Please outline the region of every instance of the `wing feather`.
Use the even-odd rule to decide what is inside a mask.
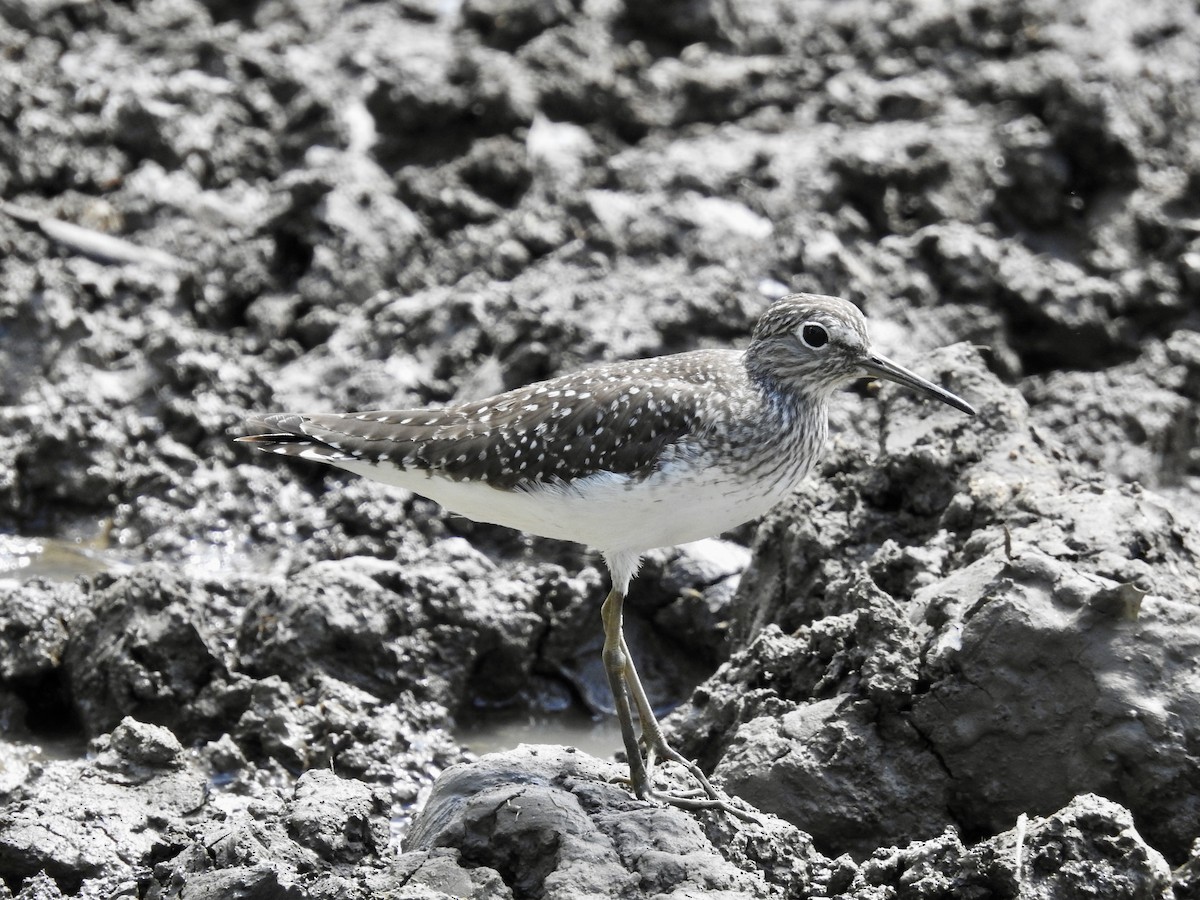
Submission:
[[[351,460],[431,472],[457,480],[482,481],[495,487],[511,489],[552,482],[568,482],[604,471],[644,478],[665,461],[690,450],[690,439],[703,429],[705,403],[711,402],[702,382],[680,358],[694,353],[648,361],[631,371],[630,364],[616,364],[535,384],[486,399],[439,408],[365,411],[339,414],[274,414],[249,419],[248,426],[259,433],[240,438],[268,451],[334,463]],[[699,351],[713,355],[731,351]]]

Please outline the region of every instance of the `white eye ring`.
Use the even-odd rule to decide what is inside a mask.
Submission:
[[[804,324],[799,331],[799,336],[802,343],[811,349],[815,350],[820,349],[829,343],[829,333],[825,327],[816,323],[810,322]]]

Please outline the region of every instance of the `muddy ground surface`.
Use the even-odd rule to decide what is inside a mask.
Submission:
[[[495,0],[35,2],[0,4],[0,560],[0,897],[791,898],[1200,897],[1200,27],[1194,2],[999,2]],[[975,403],[974,420],[887,387],[857,387],[834,400],[831,445],[819,472],[762,523],[696,546],[650,554],[627,605],[629,642],[675,742],[732,794],[764,812],[760,823],[649,806],[628,795],[618,763],[550,742],[476,758],[454,727],[482,710],[610,713],[599,660],[603,565],[590,551],[459,520],[427,501],[321,467],[259,456],[231,440],[247,412],[406,407],[481,396],[600,361],[743,343],[761,310],[792,289],[842,295],[863,306],[879,349]]]

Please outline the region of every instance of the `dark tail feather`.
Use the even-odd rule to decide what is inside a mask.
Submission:
[[[347,454],[304,432],[302,415],[289,413],[247,417],[246,428],[253,433],[238,437],[235,441],[254,444],[258,449],[275,454],[305,458],[323,462],[330,462],[353,458],[352,454]]]
[[[243,442],[259,444],[281,444],[304,443],[313,443],[312,439],[308,436],[289,433],[262,433],[236,437],[235,442]]]
[[[235,440],[246,442],[269,442],[282,443],[312,440],[303,430],[303,416],[292,413],[284,413],[246,417],[245,426],[250,433]]]

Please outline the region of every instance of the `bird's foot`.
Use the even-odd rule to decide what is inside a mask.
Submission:
[[[625,594],[614,585],[601,609],[605,630],[603,658],[630,769],[629,783],[638,799],[654,801],[688,810],[717,809],[749,822],[761,822],[757,816],[734,805],[731,800],[712,785],[697,763],[686,758],[667,743],[655,716],[652,706],[635,668],[621,629],[621,610]],[[653,781],[653,767],[658,759],[676,763],[684,768],[700,788],[677,793],[656,791]],[[632,708],[636,708],[641,727],[640,739],[634,726]]]
[[[636,782],[641,779],[630,779],[635,795],[642,799],[690,811],[707,810],[718,810],[753,824],[761,824],[762,820],[756,812],[734,805],[731,799],[713,785],[695,761],[688,759],[669,745],[659,732],[648,748],[641,770],[645,773],[641,785]],[[660,791],[653,785],[653,769],[658,758],[675,763],[683,768],[699,786],[690,790],[678,791]]]
[[[709,796],[700,791],[689,791],[680,793],[661,791],[650,789],[644,799],[649,801],[689,811],[712,810],[719,811],[752,824],[764,824],[760,814],[737,806],[726,796],[718,792],[716,796]]]

